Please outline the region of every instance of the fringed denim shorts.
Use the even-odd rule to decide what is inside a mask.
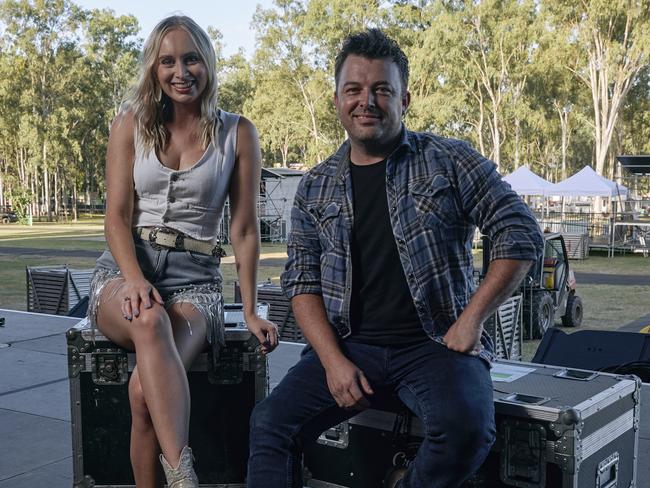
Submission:
[[[158,290],[164,301],[165,309],[176,303],[187,303],[193,305],[205,318],[207,325],[207,340],[214,347],[224,344],[224,319],[222,289],[222,277],[219,267],[221,258],[188,251],[163,248],[154,248],[149,242],[134,236],[136,256],[145,278]],[[101,293],[106,284],[113,280],[124,280],[110,251],[106,250],[99,258],[91,281],[88,314],[91,325],[95,330],[98,309],[101,305]],[[113,293],[118,293],[121,286],[115,286]],[[188,321],[187,325],[191,330],[191,325]]]

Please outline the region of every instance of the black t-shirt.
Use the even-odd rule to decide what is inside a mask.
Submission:
[[[350,314],[352,333],[346,340],[378,345],[401,344],[421,341],[427,339],[416,311],[399,256],[390,221],[386,191],[386,160],[370,165],[360,165],[350,164],[353,188],[353,203],[354,221],[351,246],[352,270],[352,290]]]

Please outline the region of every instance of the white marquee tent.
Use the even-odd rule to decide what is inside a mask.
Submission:
[[[521,166],[510,174],[503,177],[503,180],[509,183],[514,191],[520,195],[536,195],[543,196],[551,194],[550,192],[554,186],[552,183],[537,175],[525,166]]]
[[[627,188],[596,173],[591,166],[585,166],[582,170],[570,177],[554,185],[546,194],[556,196],[566,196],[577,197],[581,196],[588,197],[601,197],[616,198],[621,197],[626,198],[628,194]]]

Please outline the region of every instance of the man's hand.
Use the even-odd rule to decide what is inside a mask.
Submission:
[[[362,410],[369,407],[369,402],[366,396],[374,393],[362,370],[346,358],[342,358],[335,363],[325,368],[328,387],[338,406],[345,409],[349,409]]]
[[[491,262],[485,277],[468,304],[455,322],[449,329],[443,340],[448,349],[469,355],[478,355],[482,348],[480,341],[483,321],[496,311],[499,305],[512,294],[526,274],[532,262],[512,259],[496,259]]]
[[[450,327],[443,339],[448,349],[465,354],[474,355],[478,355],[482,347],[480,342],[482,326],[471,323],[458,320]]]

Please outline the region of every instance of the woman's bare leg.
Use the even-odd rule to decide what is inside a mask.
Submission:
[[[189,417],[190,409],[189,389],[184,363],[190,365],[193,359],[204,346],[205,340],[205,322],[201,315],[189,304],[171,306],[169,313],[161,306],[155,303],[150,309],[141,308],[139,317],[134,317],[131,322],[123,318],[120,305],[122,298],[118,289],[124,281],[117,279],[106,284],[103,290],[98,311],[97,322],[99,329],[111,340],[121,346],[135,349],[139,381],[159,444],[164,457],[173,467],[178,464],[181,449],[188,444]],[[192,335],[187,325],[187,319],[192,322]],[[177,348],[176,339],[182,355]]]
[[[139,379],[139,373],[136,365],[129,384],[129,394],[132,417],[131,444],[130,453],[136,484],[140,488],[156,488],[161,486],[162,475],[158,458],[160,448]],[[205,347],[206,326],[204,318],[190,305],[185,303],[172,306],[168,312],[171,320],[177,349],[186,370],[190,368],[194,360]],[[190,336],[186,320],[190,321],[192,333]]]
[[[135,366],[129,384],[129,396],[132,418],[130,442],[130,457],[137,488],[158,488],[162,486],[161,468],[158,458],[160,447],[144,396],[139,378],[138,366]]]

